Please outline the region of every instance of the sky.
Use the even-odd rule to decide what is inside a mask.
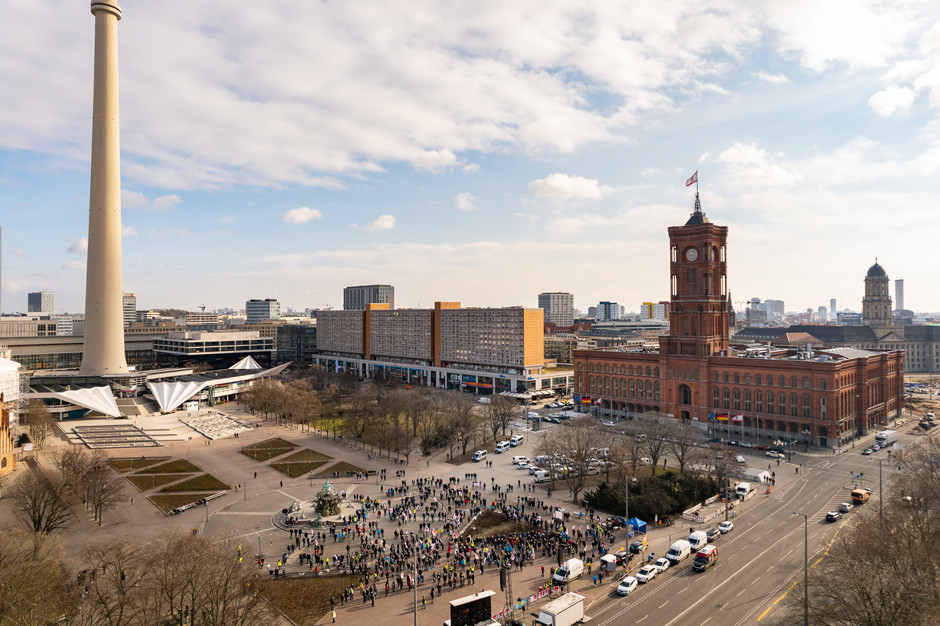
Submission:
[[[278,298],[283,308],[341,307],[344,285],[394,284],[397,307],[431,307],[435,301],[460,301],[466,306],[537,306],[538,292],[571,291],[580,310],[609,299],[637,312],[641,302],[668,300],[668,226],[684,224],[692,210],[695,188],[684,183],[697,170],[702,206],[710,221],[729,227],[728,278],[733,300],[783,299],[788,310],[814,309],[836,298],[838,308],[860,310],[865,272],[877,258],[891,279],[905,279],[905,307],[920,312],[940,312],[936,264],[927,253],[938,241],[940,142],[940,4],[933,0],[735,0],[394,2],[231,2],[224,0],[123,0],[119,29],[124,289],[137,295],[138,308],[241,309],[249,298]],[[6,4],[0,26],[0,226],[2,230],[2,311],[25,311],[27,291],[55,291],[57,312],[84,311],[94,20],[87,1],[34,0]]]

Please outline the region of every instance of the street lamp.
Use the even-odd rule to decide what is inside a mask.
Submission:
[[[809,515],[797,512],[793,512],[794,517],[798,515],[804,517],[804,626],[809,626],[808,611],[808,516]]]

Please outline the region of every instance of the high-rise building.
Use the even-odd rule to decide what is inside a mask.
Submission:
[[[837,302],[835,298],[832,299],[830,299],[830,314],[829,316],[830,320],[837,320]]]
[[[819,306],[817,310],[817,320],[821,322],[827,321],[827,307],[823,306]]]
[[[54,313],[55,305],[55,294],[52,292],[30,292],[28,295],[28,303],[27,312],[32,313]]]
[[[388,304],[390,309],[395,309],[394,296],[394,287],[390,285],[365,285],[361,286],[351,286],[344,288],[344,310],[365,310],[368,304]]]
[[[904,309],[904,279],[895,279],[895,300],[896,308],[900,310]]]
[[[123,327],[129,327],[136,319],[136,297],[134,293],[123,293]]]
[[[280,305],[278,300],[274,299],[253,299],[246,302],[246,324],[258,324],[267,321],[277,320],[280,319]]]
[[[620,307],[618,303],[614,302],[603,301],[598,304],[598,314],[597,319],[600,321],[612,321],[620,319]]]
[[[538,307],[544,310],[544,319],[546,323],[551,323],[559,327],[571,327],[574,323],[573,294],[562,292],[545,292],[538,295]]]
[[[120,146],[117,33],[121,12],[116,0],[91,0],[91,11],[95,18],[94,79],[88,244],[86,277],[85,318],[85,337],[81,373],[91,375],[123,374],[128,372],[124,344],[122,288]]]

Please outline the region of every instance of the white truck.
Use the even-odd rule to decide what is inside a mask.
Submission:
[[[690,556],[692,552],[691,543],[685,540],[678,540],[671,545],[665,556],[665,557],[673,566]]]
[[[749,482],[739,482],[736,487],[736,494],[738,498],[743,500],[748,499],[753,496],[757,489],[757,486]]]
[[[755,482],[762,482],[769,483],[772,477],[771,472],[753,468],[746,468],[740,468],[737,474],[746,481]]]
[[[568,583],[582,576],[584,571],[584,564],[580,559],[572,558],[564,562],[555,572],[553,576],[554,583],[559,584]]]
[[[688,541],[691,551],[696,551],[705,546],[708,542],[706,531],[692,531],[689,536]]]
[[[541,608],[536,622],[544,626],[572,626],[581,622],[585,619],[584,612],[584,601],[585,597],[576,593],[568,593],[550,602]]]
[[[875,441],[879,446],[881,448],[885,448],[894,444],[897,440],[897,431],[893,430],[887,430],[876,433]]]

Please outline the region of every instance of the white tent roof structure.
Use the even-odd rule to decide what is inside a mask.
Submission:
[[[178,380],[169,382],[147,382],[148,387],[158,404],[162,412],[171,412],[188,400],[208,387],[226,385],[238,382],[246,382],[279,374],[290,365],[290,362],[267,369],[262,369],[251,357],[247,357],[238,363],[243,364],[249,358],[256,368],[248,367],[197,374],[182,377]]]
[[[65,390],[50,392],[51,396],[69,403],[102,413],[111,417],[120,417],[120,412],[110,387],[106,385],[98,387]]]
[[[248,355],[242,359],[237,363],[229,368],[233,370],[259,370],[263,369],[253,358],[252,356]]]
[[[177,381],[175,382],[148,382],[147,385],[161,409],[161,411],[171,411],[178,407],[194,395],[206,387],[210,383],[207,381],[200,382],[190,381]]]

